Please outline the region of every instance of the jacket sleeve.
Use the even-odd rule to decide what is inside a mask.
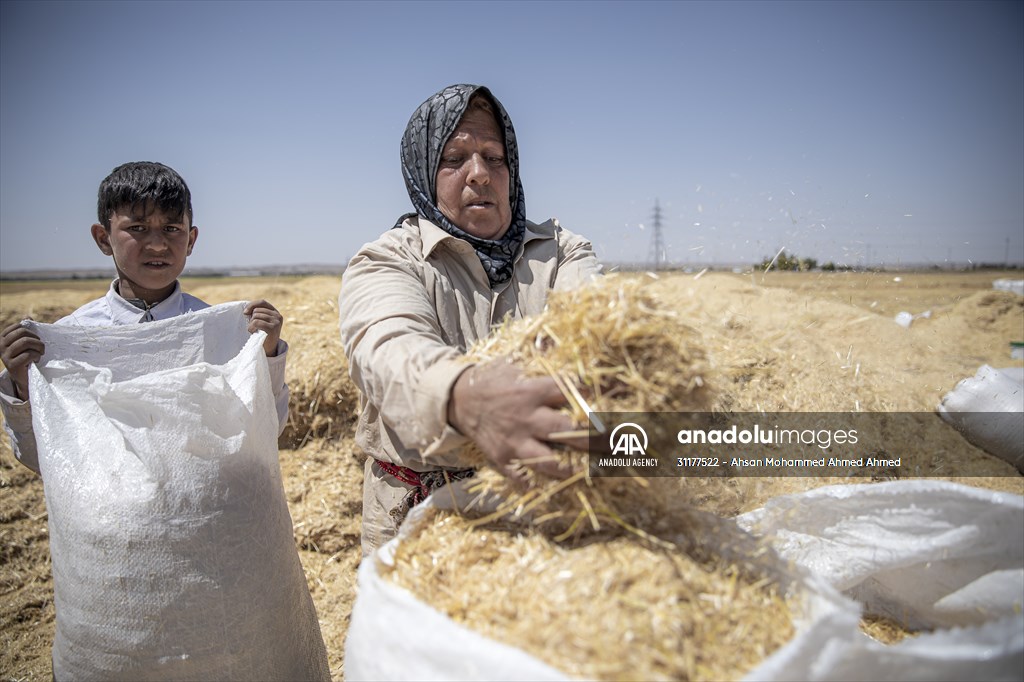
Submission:
[[[8,372],[5,370],[0,373],[0,410],[3,414],[4,420],[4,427],[9,437],[11,446],[15,456],[22,464],[36,472],[40,473],[35,435],[33,429],[31,407],[30,403],[16,398],[13,383]]]
[[[413,247],[387,236],[364,247],[353,259],[344,273],[339,299],[341,339],[349,362],[350,375],[366,401],[376,407],[383,421],[399,438],[405,447],[436,452],[441,441],[449,443],[453,431],[447,422],[447,406],[451,389],[459,375],[469,366],[458,350],[445,342],[434,303],[430,299],[417,265],[420,261]]]
[[[602,274],[602,269],[590,241],[563,228],[558,233],[559,251],[559,266],[556,274],[553,288],[557,291],[571,290],[588,283]]]
[[[288,343],[279,339],[275,356],[267,358],[271,383],[279,421],[278,437],[282,434],[287,424],[290,393],[289,388],[286,382],[285,369],[287,359]]]

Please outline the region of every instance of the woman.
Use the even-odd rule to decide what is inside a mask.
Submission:
[[[364,556],[394,536],[408,509],[443,483],[471,475],[459,452],[472,439],[494,466],[514,478],[522,478],[522,465],[556,476],[561,471],[546,439],[548,434],[573,428],[569,418],[557,410],[566,400],[550,378],[525,379],[507,362],[474,367],[462,357],[466,350],[508,316],[517,318],[542,312],[550,290],[574,288],[601,272],[590,242],[560,227],[554,219],[538,225],[527,221],[515,133],[505,109],[486,87],[454,84],[429,97],[412,115],[402,140],[401,159],[406,186],[416,212],[403,215],[394,228],[360,250],[346,269],[340,295],[341,336],[350,365],[350,374],[364,398],[355,440],[369,456],[365,467],[362,545]]]

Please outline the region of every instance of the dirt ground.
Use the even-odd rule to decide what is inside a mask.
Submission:
[[[993,279],[1022,277],[1017,273],[850,273],[658,274],[657,285],[665,298],[685,314],[702,333],[717,374],[715,379],[734,410],[821,411],[857,410],[931,412],[944,394],[984,363],[999,367],[1023,366],[1009,356],[1009,342],[1024,341],[1024,297],[991,289]],[[284,336],[290,344],[288,376],[292,394],[292,421],[281,442],[281,470],[293,520],[295,541],[318,613],[334,680],[343,680],[345,635],[355,593],[355,574],[358,566],[362,459],[350,436],[355,399],[337,337],[337,277],[183,281],[185,289],[211,303],[266,297],[285,314]],[[49,654],[54,631],[53,587],[50,571],[46,511],[41,480],[14,460],[5,434],[0,440],[0,680],[50,680]],[[0,326],[27,316],[46,322],[53,321],[106,291],[107,282],[27,284],[0,283]],[[1008,464],[977,450],[954,481],[1024,495],[1024,479]],[[733,511],[754,509],[772,496],[825,484],[827,480],[764,480],[748,491]],[[892,320],[899,311],[932,313],[905,330]],[[937,433],[946,426],[936,419]]]

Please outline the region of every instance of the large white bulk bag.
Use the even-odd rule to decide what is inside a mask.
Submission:
[[[434,508],[449,508],[452,498],[467,499],[463,494],[450,495],[444,487],[410,512],[397,535],[360,564],[356,599],[354,603],[345,646],[345,676],[350,681],[448,680],[468,682],[476,680],[572,680],[568,675],[523,650],[489,638],[458,623],[383,576],[378,566],[391,566],[400,543],[418,532]],[[856,605],[813,576],[794,574],[782,560],[764,568],[774,570],[783,583],[796,583],[806,598],[795,606],[794,621],[796,636],[743,679],[753,680],[813,679],[817,668],[829,669],[834,656],[856,635],[859,616]],[[381,641],[400,642],[401,656],[392,655]],[[466,585],[466,589],[487,589],[486,585]]]
[[[993,280],[993,288],[997,290],[1007,291],[1015,293],[1019,295],[1024,295],[1024,280],[1003,279]]]
[[[1016,466],[1024,474],[1024,371],[1020,368],[995,369],[988,365],[982,365],[974,376],[961,380],[953,389],[945,395],[936,410],[943,419],[955,427],[972,444]]]
[[[29,371],[33,418],[48,513],[56,612],[53,664],[56,680],[329,680],[325,647],[294,543],[277,457],[278,422],[263,345],[265,333],[247,334],[243,303],[230,303],[163,321],[107,328],[31,324],[47,346],[45,356]]]
[[[1024,497],[935,481],[898,481],[887,483],[835,486],[773,499],[763,508],[737,518],[739,525],[768,540],[780,556],[778,569],[796,576],[806,596],[795,616],[796,635],[743,678],[749,680],[1020,680],[1024,671],[1024,617],[1021,613],[1024,586]],[[400,542],[417,532],[431,506],[445,507],[450,497],[444,488],[410,513],[398,535],[360,565],[358,590],[346,641],[346,680],[569,680],[568,676],[519,649],[489,639],[458,624],[381,575],[379,565],[391,565]],[[871,613],[888,613],[912,626],[932,627],[936,630],[885,646],[859,631],[861,608],[852,598],[867,605]],[[381,648],[381,641],[401,642],[401,657]]]
[[[848,641],[826,667],[816,670],[812,680],[1021,680],[1024,673],[1024,497],[940,481],[912,480],[869,484],[831,486],[771,500],[763,508],[738,517],[740,525],[768,539],[779,555],[823,579],[863,605],[868,613],[888,616],[912,629],[932,630],[886,646],[862,634]]]

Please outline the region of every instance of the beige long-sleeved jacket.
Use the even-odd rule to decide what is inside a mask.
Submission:
[[[470,244],[450,235],[426,219],[413,217],[361,249],[345,271],[339,299],[341,338],[349,361],[351,377],[362,393],[362,410],[356,433],[357,444],[370,456],[421,471],[460,466],[458,452],[467,440],[447,424],[447,406],[452,385],[468,366],[462,357],[467,348],[481,339],[508,316],[518,318],[542,312],[550,290],[572,289],[600,274],[600,266],[590,243],[551,220],[541,224],[529,223],[511,280],[492,289],[480,261]]]

